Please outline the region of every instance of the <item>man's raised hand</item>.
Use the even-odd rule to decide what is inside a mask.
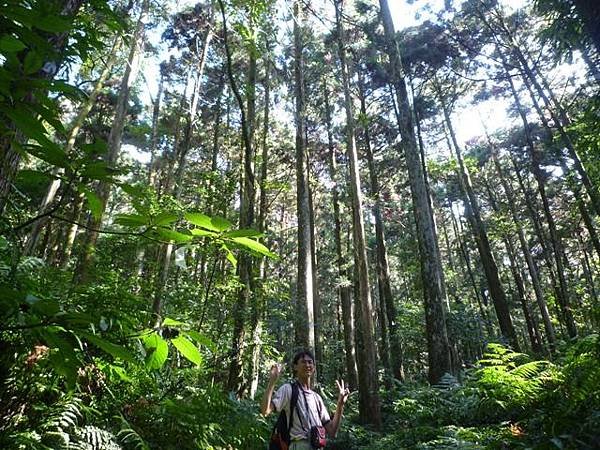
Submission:
[[[346,402],[350,393],[349,389],[345,386],[345,382],[342,380],[336,380],[336,384],[339,392],[338,397],[338,404],[344,405]]]
[[[283,365],[279,363],[276,363],[271,366],[270,373],[270,379],[275,381],[276,380],[277,380],[283,371]]]

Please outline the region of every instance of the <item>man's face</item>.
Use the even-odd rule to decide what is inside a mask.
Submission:
[[[314,361],[309,355],[303,355],[297,362],[294,367],[298,377],[307,376],[312,376],[315,370],[315,366]]]

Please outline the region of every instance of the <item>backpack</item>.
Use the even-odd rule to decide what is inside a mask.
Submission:
[[[293,416],[298,400],[299,388],[296,382],[291,383],[292,393],[290,404],[290,419],[288,424],[288,422],[285,410],[282,410],[272,431],[268,449],[271,450],[288,450],[291,438],[290,435],[290,431],[293,425]]]

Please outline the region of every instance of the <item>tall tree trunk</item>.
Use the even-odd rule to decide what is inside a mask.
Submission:
[[[356,302],[360,304],[360,314],[361,334],[363,346],[359,350],[362,356],[358,361],[367,378],[359,387],[359,414],[364,422],[374,424],[378,429],[381,425],[381,409],[378,391],[377,360],[377,354],[372,316],[373,316],[367,262],[367,257],[364,220],[362,215],[363,207],[358,157],[355,138],[355,122],[346,59],[344,27],[342,21],[343,0],[335,1],[336,11],[336,26],[338,34],[338,49],[342,82],[346,120],[346,135],[347,157],[349,161],[350,181],[350,186],[353,209],[353,233],[355,262],[358,284],[357,289],[359,297]]]
[[[313,277],[310,213],[310,208],[308,178],[308,166],[305,137],[305,126],[306,114],[305,109],[303,43],[304,25],[303,6],[301,1],[297,0],[294,3],[294,67],[295,113],[296,138],[295,143],[298,232],[298,260],[296,300],[297,304],[297,321],[296,328],[297,344],[314,349],[315,345],[314,326]]]
[[[429,381],[436,384],[444,374],[452,371],[446,321],[445,303],[446,297],[443,272],[437,246],[433,216],[430,208],[427,187],[421,163],[421,159],[414,132],[410,105],[399,50],[396,42],[392,19],[387,0],[380,0],[381,18],[383,22],[388,55],[390,59],[391,74],[397,97],[399,112],[399,130],[402,137],[401,145],[406,161],[415,217],[419,247],[422,283],[424,290],[427,344],[429,359]]]
[[[525,258],[531,280],[534,290],[536,301],[543,321],[550,352],[554,353],[556,345],[556,340],[554,328],[539,278],[539,272],[536,264],[532,257],[531,250],[527,242],[524,231],[521,225],[521,221],[516,209],[515,204],[516,197],[514,191],[505,176],[502,168],[494,151],[492,157],[497,173],[503,187],[513,222],[516,228],[522,253]]]
[[[485,226],[481,216],[479,202],[472,186],[469,173],[464,163],[460,147],[457,141],[449,114],[441,88],[438,85],[437,90],[442,107],[446,123],[455,152],[459,167],[459,179],[461,187],[466,195],[468,215],[472,226],[490,293],[499,323],[502,336],[517,352],[519,345],[512,321],[508,304],[501,282],[497,265],[494,258]]]
[[[355,332],[354,327],[354,305],[352,301],[347,272],[344,268],[344,264],[345,258],[343,253],[342,242],[340,205],[339,196],[336,151],[333,139],[331,112],[331,107],[329,103],[330,92],[325,81],[324,90],[324,98],[325,106],[329,156],[331,179],[333,183],[332,190],[332,197],[334,221],[334,235],[336,254],[336,263],[338,278],[338,293],[341,305],[342,314],[346,371],[349,384],[351,389],[358,389],[358,379],[355,342],[354,337]]]
[[[475,275],[472,268],[467,245],[462,238],[462,226],[460,228],[451,206],[451,215],[453,227],[456,238],[458,241],[458,245],[466,270],[480,314],[481,319],[484,323],[489,337],[493,335],[493,328],[482,298]]]
[[[267,190],[269,151],[269,126],[271,75],[271,66],[270,62],[271,54],[270,42],[267,38],[264,60],[265,69],[264,88],[264,111],[261,148],[262,147],[259,184],[260,193],[257,226],[259,232],[264,234],[266,230],[268,208],[267,199]],[[254,398],[258,389],[261,347],[261,337],[263,325],[263,318],[265,307],[265,298],[263,286],[268,277],[268,260],[264,257],[260,263],[259,270],[260,288],[252,309],[252,322],[251,327],[253,331],[252,348],[251,375],[250,398]]]
[[[384,362],[388,363],[387,368],[391,370],[391,375],[400,381],[404,381],[403,350],[397,320],[397,313],[392,293],[382,212],[382,205],[380,187],[374,161],[368,121],[363,126],[364,147],[367,158],[370,178],[370,195],[374,199],[373,214],[375,219],[376,239],[377,276],[379,296],[379,300],[381,304],[382,341],[384,345],[381,351]],[[359,75],[359,85],[361,112],[366,121],[367,115],[364,81],[360,72]],[[388,340],[386,324],[389,328],[389,349],[387,345]]]
[[[76,139],[90,111],[96,103],[96,99],[108,77],[112,68],[122,41],[117,37],[113,45],[106,63],[85,103],[78,113],[73,122],[69,131],[65,148],[65,155],[70,156],[75,144]],[[52,181],[40,206],[38,215],[42,216],[45,213],[49,212],[61,185],[61,179],[57,178]],[[47,222],[48,217],[43,217],[35,223],[28,237],[25,249],[24,254],[28,255],[33,254],[39,237],[39,233]],[[61,169],[55,172],[58,176],[65,172]]]
[[[218,0],[221,12],[223,24],[223,39],[227,60],[227,72],[231,88],[236,98],[241,116],[241,129],[243,148],[243,185],[240,206],[240,228],[251,228],[254,224],[255,180],[253,162],[254,164],[253,133],[255,120],[254,113],[249,115],[233,74],[232,58],[229,46],[227,24],[223,0]],[[239,279],[241,284],[233,310],[234,324],[232,344],[232,356],[229,369],[228,389],[242,396],[244,387],[243,374],[243,365],[244,343],[246,331],[245,326],[245,318],[247,306],[252,298],[254,280],[253,275],[253,263],[250,255],[242,253],[239,258],[237,268]],[[247,94],[248,105],[253,109],[255,85],[249,87]],[[256,80],[256,74],[249,71],[248,80]],[[250,52],[251,58],[257,56],[252,48]],[[249,66],[256,71],[256,61]]]
[[[142,0],[142,6],[131,41],[130,48],[119,90],[115,113],[108,139],[107,146],[108,150],[104,160],[108,167],[113,167],[117,161],[120,152],[122,135],[124,129],[130,91],[132,70],[139,51],[143,47],[144,35],[144,22],[149,10],[149,0]],[[111,184],[105,181],[100,181],[96,193],[100,203],[100,212],[95,216],[90,216],[83,252],[79,259],[74,278],[75,282],[83,282],[87,281],[89,269],[92,263],[99,231],[110,194]]]
[[[181,196],[183,185],[183,177],[186,165],[187,155],[191,147],[192,136],[197,122],[197,113],[203,75],[209,46],[212,39],[213,33],[209,26],[205,36],[201,52],[196,63],[196,70],[193,85],[192,95],[187,112],[186,123],[184,130],[184,138],[180,145],[175,144],[174,151],[176,160],[176,170],[172,171],[173,177],[167,180],[166,185],[166,189],[172,189],[172,195],[174,199],[178,200]],[[164,304],[164,289],[168,280],[174,246],[172,243],[161,245],[159,252],[159,270],[158,283],[155,287],[155,294],[152,309],[152,314],[155,327],[160,327],[162,320],[162,311]]]
[[[503,240],[507,255],[509,259],[511,273],[517,290],[518,299],[522,309],[532,350],[537,354],[542,354],[544,350],[542,341],[536,319],[532,314],[527,300],[527,296],[524,283],[521,274],[521,270],[517,262],[515,249],[510,236],[504,232]],[[497,203],[496,197],[487,179],[485,186],[492,208],[498,214],[502,213]]]
[[[540,166],[541,156],[541,152],[535,145],[531,135],[529,123],[523,108],[512,78],[508,75],[507,79],[516,105],[523,123],[529,152],[531,160],[531,169],[536,180],[542,202],[544,215],[549,229],[550,237],[556,268],[556,275],[558,278],[557,300],[560,306],[562,319],[566,326],[569,337],[575,337],[577,333],[576,325],[572,314],[565,276],[565,272],[563,264],[563,251],[552,212],[551,212],[545,186],[545,176]],[[541,119],[545,121],[543,115],[532,93],[532,98]],[[505,70],[508,72],[508,64],[502,52],[500,52]]]

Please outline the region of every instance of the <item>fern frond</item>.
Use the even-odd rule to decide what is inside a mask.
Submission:
[[[123,415],[116,416],[121,422],[121,430],[117,434],[118,439],[125,444],[133,445],[136,450],[148,450],[150,449],[148,445],[140,435],[136,432]]]

